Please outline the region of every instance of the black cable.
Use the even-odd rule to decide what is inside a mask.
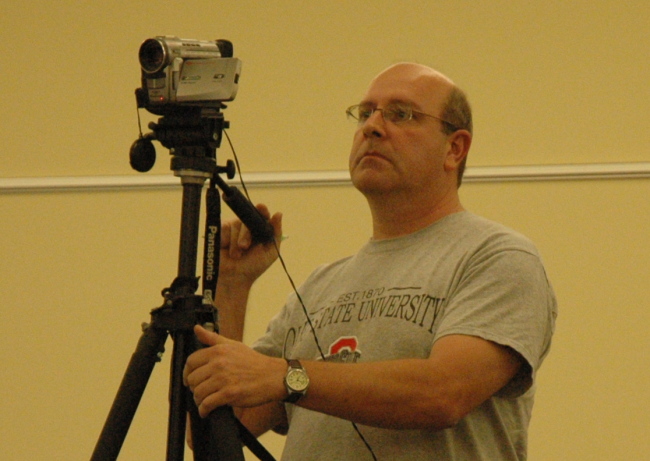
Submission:
[[[320,344],[314,327],[305,305],[289,272],[283,257],[282,256],[277,241],[273,238],[273,243],[284,271],[297,298],[301,306],[308,323],[320,355],[323,361],[327,361]],[[232,151],[243,191],[249,201],[252,202],[243,178],[238,158],[232,142],[227,131],[223,131]],[[354,429],[370,453],[374,461],[377,461],[374,451],[361,432],[355,422],[351,422]]]

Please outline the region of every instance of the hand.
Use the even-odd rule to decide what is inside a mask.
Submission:
[[[251,233],[238,219],[222,223],[221,241],[220,246],[221,250],[220,258],[219,281],[224,284],[243,283],[250,286],[277,259],[278,254],[274,243],[252,245]],[[279,249],[282,233],[282,213],[276,213],[271,217],[269,210],[264,204],[258,204],[257,208],[264,217],[268,219],[274,230],[276,243]]]
[[[183,374],[184,382],[192,392],[201,417],[206,417],[211,411],[220,406],[227,405],[238,407],[254,407],[273,401],[281,401],[286,395],[283,380],[287,367],[286,362],[282,359],[266,356],[255,351],[239,342],[228,339],[218,334],[209,331],[197,325],[194,330],[200,342],[210,347],[196,351],[190,355],[186,363]]]

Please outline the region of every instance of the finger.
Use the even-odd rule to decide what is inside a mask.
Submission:
[[[249,249],[252,243],[252,235],[250,231],[246,226],[242,224],[240,228],[240,231],[236,242],[237,248],[243,251]]]
[[[271,216],[270,212],[265,204],[259,204],[255,206],[260,213],[271,225],[274,231],[274,238],[276,242],[280,243],[282,239],[282,213],[278,212]]]
[[[204,365],[207,361],[209,357],[208,356],[205,349],[200,349],[188,357],[183,370],[183,381],[185,386],[189,386],[188,378],[196,369]],[[219,335],[206,329],[199,325],[195,325],[194,331],[198,341],[207,346],[212,346],[217,344],[220,342]]]
[[[239,259],[243,254],[243,252],[249,248],[251,240],[250,233],[240,220],[230,222],[230,229],[229,240],[225,248],[227,248],[229,257],[233,259]]]
[[[196,376],[195,372],[209,362],[209,356],[206,352],[206,349],[199,349],[199,350],[191,354],[187,359],[183,369],[183,384],[187,387],[192,388],[193,384],[195,386],[197,382]]]
[[[246,250],[250,247],[251,241],[250,233],[246,227],[238,220],[223,222],[220,243],[220,248],[224,250],[229,249],[229,256],[235,259],[242,255],[242,250]]]
[[[270,218],[270,213],[267,206],[265,204],[261,203],[260,203],[256,205],[256,207],[257,209],[263,217],[267,220]]]
[[[203,418],[207,417],[214,410],[219,407],[227,404],[227,403],[219,392],[215,392],[210,394],[199,403],[201,404],[197,404],[199,413],[199,415]]]
[[[270,219],[269,221],[274,230],[274,235],[277,242],[280,243],[282,239],[282,218],[283,216],[281,212],[276,212]]]
[[[222,225],[220,241],[220,247],[221,249],[225,249],[229,247],[231,240],[231,223],[229,222],[223,222]]]

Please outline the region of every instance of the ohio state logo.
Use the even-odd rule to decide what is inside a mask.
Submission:
[[[340,338],[330,345],[327,361],[349,363],[356,363],[361,354],[358,348],[358,338],[353,336],[351,337],[342,337]]]

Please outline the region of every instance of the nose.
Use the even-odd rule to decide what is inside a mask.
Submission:
[[[382,110],[375,109],[368,119],[364,122],[362,128],[363,132],[366,137],[383,137],[385,134],[385,122]]]

